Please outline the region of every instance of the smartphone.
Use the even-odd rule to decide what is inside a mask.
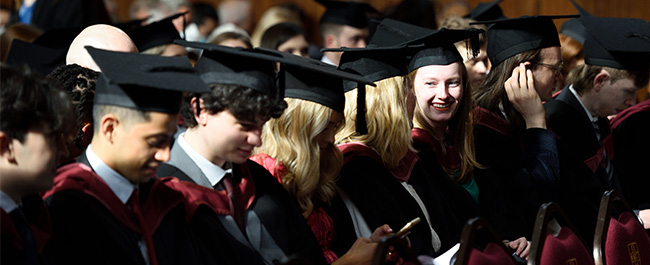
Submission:
[[[421,220],[419,217],[416,217],[416,218],[412,220],[409,222],[396,233],[395,236],[400,237],[404,236],[414,225],[418,224]]]

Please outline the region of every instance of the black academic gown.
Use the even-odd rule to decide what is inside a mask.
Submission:
[[[477,106],[474,110],[475,123],[474,128],[476,155],[477,162],[486,169],[475,171],[475,178],[480,191],[479,198],[479,207],[489,210],[481,212],[498,234],[507,239],[515,239],[523,236],[531,240],[537,212],[542,203],[555,200],[557,194],[557,182],[559,178],[559,163],[555,135],[550,131],[539,128],[526,129],[522,131],[510,130],[510,124],[501,115]]]
[[[437,181],[436,185],[438,189],[452,206],[451,208],[454,214],[458,219],[463,224],[472,218],[479,216],[479,207],[466,189],[450,178],[438,162],[436,154],[432,145],[437,144],[436,140],[426,131],[418,129],[412,129],[413,146],[421,160],[422,167]]]
[[[546,114],[549,127],[558,137],[558,146],[560,153],[561,181],[561,192],[560,205],[574,224],[582,237],[589,245],[593,244],[593,239],[601,197],[605,191],[613,187],[608,184],[606,172],[603,166],[599,166],[595,171],[591,170],[585,161],[593,157],[601,147],[588,115],[575,96],[569,89],[565,88],[556,98],[545,103]],[[605,139],[610,134],[609,123],[606,118],[598,118],[601,139]]]
[[[414,160],[415,164],[405,163],[412,167],[407,181],[415,190],[427,209],[433,228],[441,240],[441,249],[436,253],[433,247],[430,229],[423,212],[415,199],[383,164],[376,153],[368,147],[368,150],[344,151],[345,162],[341,170],[337,185],[342,191],[346,193],[358,209],[368,225],[369,229],[373,230],[382,225],[387,223],[395,232],[414,218],[420,217],[421,222],[412,228],[409,237],[412,251],[417,255],[427,255],[435,257],[441,254],[459,242],[462,225],[449,206],[448,202],[443,196],[438,185],[439,178],[429,175],[422,166],[420,161]],[[336,246],[332,249],[340,256],[353,245],[357,238],[354,232],[354,227],[347,208],[337,197],[333,202],[331,208],[326,209],[332,218],[337,234]]]
[[[254,186],[254,199],[247,211],[253,210],[275,242],[289,258],[294,258],[307,261],[311,264],[327,264],[319,245],[304,218],[301,214],[296,203],[286,191],[268,171],[253,161],[248,160],[245,164],[233,164],[233,175],[240,175],[248,171],[248,178]],[[215,264],[264,264],[264,259],[248,243],[240,241],[230,233],[220,219],[220,215],[228,214],[228,212],[221,212],[215,204],[228,205],[227,197],[220,202],[198,202],[198,208],[191,218],[190,224],[193,230],[198,236],[202,246],[211,254]],[[178,168],[169,164],[163,164],[158,170],[158,176],[174,176],[181,180],[194,183],[195,181]]]
[[[92,171],[84,152],[78,161],[82,163],[70,164],[59,169],[53,188],[43,196],[51,214],[53,233],[46,255],[55,263],[66,264],[86,264],[143,265],[145,261],[138,243],[143,234],[132,211],[117,198],[101,178]],[[189,228],[185,220],[186,215],[182,194],[166,186],[162,180],[154,179],[139,186],[139,196],[147,225],[152,232],[153,242],[158,264],[202,264],[194,235]],[[149,264],[153,264],[150,259]]]
[[[27,264],[27,260],[36,261],[36,264],[51,264],[42,254],[48,243],[51,233],[51,226],[48,211],[43,202],[39,196],[30,196],[22,198],[22,211],[26,219],[26,223],[31,231],[33,238],[37,256],[26,258],[25,243],[14,221],[10,215],[3,210],[0,210],[1,229],[0,236],[0,264],[14,264],[18,265]]]
[[[613,160],[617,175],[621,183],[625,198],[633,209],[650,209],[650,197],[647,190],[650,186],[650,171],[647,164],[650,159],[650,100],[646,100],[619,113],[616,118],[612,120],[612,128],[614,152]]]

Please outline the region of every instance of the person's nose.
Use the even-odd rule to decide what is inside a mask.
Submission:
[[[158,161],[165,162],[169,161],[170,157],[170,147],[169,145],[165,147],[158,150],[155,155],[155,159]]]

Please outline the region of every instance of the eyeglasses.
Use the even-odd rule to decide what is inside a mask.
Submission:
[[[533,64],[538,65],[539,65],[547,67],[553,70],[556,75],[561,72],[564,66],[563,62],[561,62],[557,65],[555,65],[549,64],[538,62]]]

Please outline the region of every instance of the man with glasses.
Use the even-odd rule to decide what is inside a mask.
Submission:
[[[562,174],[563,207],[586,241],[591,243],[601,196],[606,190],[617,189],[626,196],[625,184],[628,180],[619,178],[612,160],[614,156],[608,116],[615,115],[636,103],[636,92],[648,84],[650,55],[650,24],[640,19],[582,17],[578,20],[584,25],[589,33],[584,45],[585,64],[575,67],[570,74],[574,76],[571,84],[564,88],[558,96],[545,104],[549,127],[559,136],[560,166]]]
[[[531,238],[537,210],[542,203],[557,200],[559,192],[558,185],[560,171],[556,137],[546,126],[545,113],[543,101],[551,100],[553,91],[563,83],[563,77],[559,70],[562,64],[559,37],[552,19],[572,16],[525,16],[517,18],[478,22],[480,24],[494,24],[487,30],[487,55],[492,65],[491,70],[482,84],[475,90],[474,99],[477,105],[474,110],[475,123],[473,128],[475,138],[476,160],[485,167],[474,174],[480,191],[479,204],[481,208],[487,209],[486,217],[499,234],[508,239],[523,236]]]

